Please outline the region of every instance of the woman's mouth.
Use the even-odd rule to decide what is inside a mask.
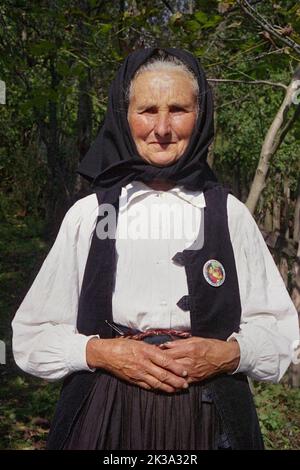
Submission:
[[[168,142],[150,142],[151,145],[159,145],[161,147],[165,147],[171,144],[175,144],[177,142],[170,141]]]

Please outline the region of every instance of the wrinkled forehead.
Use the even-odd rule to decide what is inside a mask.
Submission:
[[[168,70],[158,69],[154,71],[144,71],[137,75],[131,83],[128,92],[128,104],[135,100],[142,101],[147,100],[151,97],[154,99],[165,100],[173,98],[177,98],[186,101],[194,102],[196,99],[198,94],[198,90],[190,76],[183,70]]]
[[[139,69],[146,65],[148,61],[152,59],[157,49],[155,48],[147,48],[135,51],[128,55],[126,60],[120,70],[123,68],[124,85],[128,85],[134,78],[139,71]],[[190,53],[186,51],[181,50],[174,48],[168,48],[164,49],[161,49],[171,56],[178,59],[195,75],[196,79],[200,80],[201,70],[201,66],[199,69],[199,63],[197,59]]]
[[[132,82],[130,87],[128,99],[129,103],[138,101],[140,103],[149,101],[149,99],[156,100],[163,102],[173,99],[187,103],[191,103],[195,101],[197,96],[197,91],[189,75],[184,71],[178,70],[172,70],[168,71],[159,69],[154,71],[144,71],[137,75]]]

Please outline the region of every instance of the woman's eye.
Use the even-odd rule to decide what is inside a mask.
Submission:
[[[157,114],[159,109],[154,106],[148,108],[147,108],[146,108],[140,111],[140,114]],[[178,106],[172,106],[169,108],[169,112],[172,113],[184,113],[185,111],[186,110],[182,107]]]
[[[170,108],[170,112],[176,113],[180,112],[184,112],[184,108],[177,106],[173,106]]]
[[[151,107],[144,109],[142,112],[142,113],[153,114],[157,113],[157,108],[153,107]]]

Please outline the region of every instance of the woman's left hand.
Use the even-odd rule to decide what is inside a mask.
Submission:
[[[216,339],[209,339],[198,337],[192,337],[190,338],[177,340],[162,344],[160,348],[164,350],[169,356],[185,366],[188,373],[188,383],[190,383],[203,380],[217,374],[234,372],[238,366],[240,357],[240,349],[237,341],[233,340],[227,342]]]

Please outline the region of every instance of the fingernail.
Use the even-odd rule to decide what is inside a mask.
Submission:
[[[187,389],[189,387],[188,383],[185,383],[183,386],[184,389]]]
[[[189,374],[188,373],[187,371],[183,371],[182,374],[183,377],[185,377]]]

